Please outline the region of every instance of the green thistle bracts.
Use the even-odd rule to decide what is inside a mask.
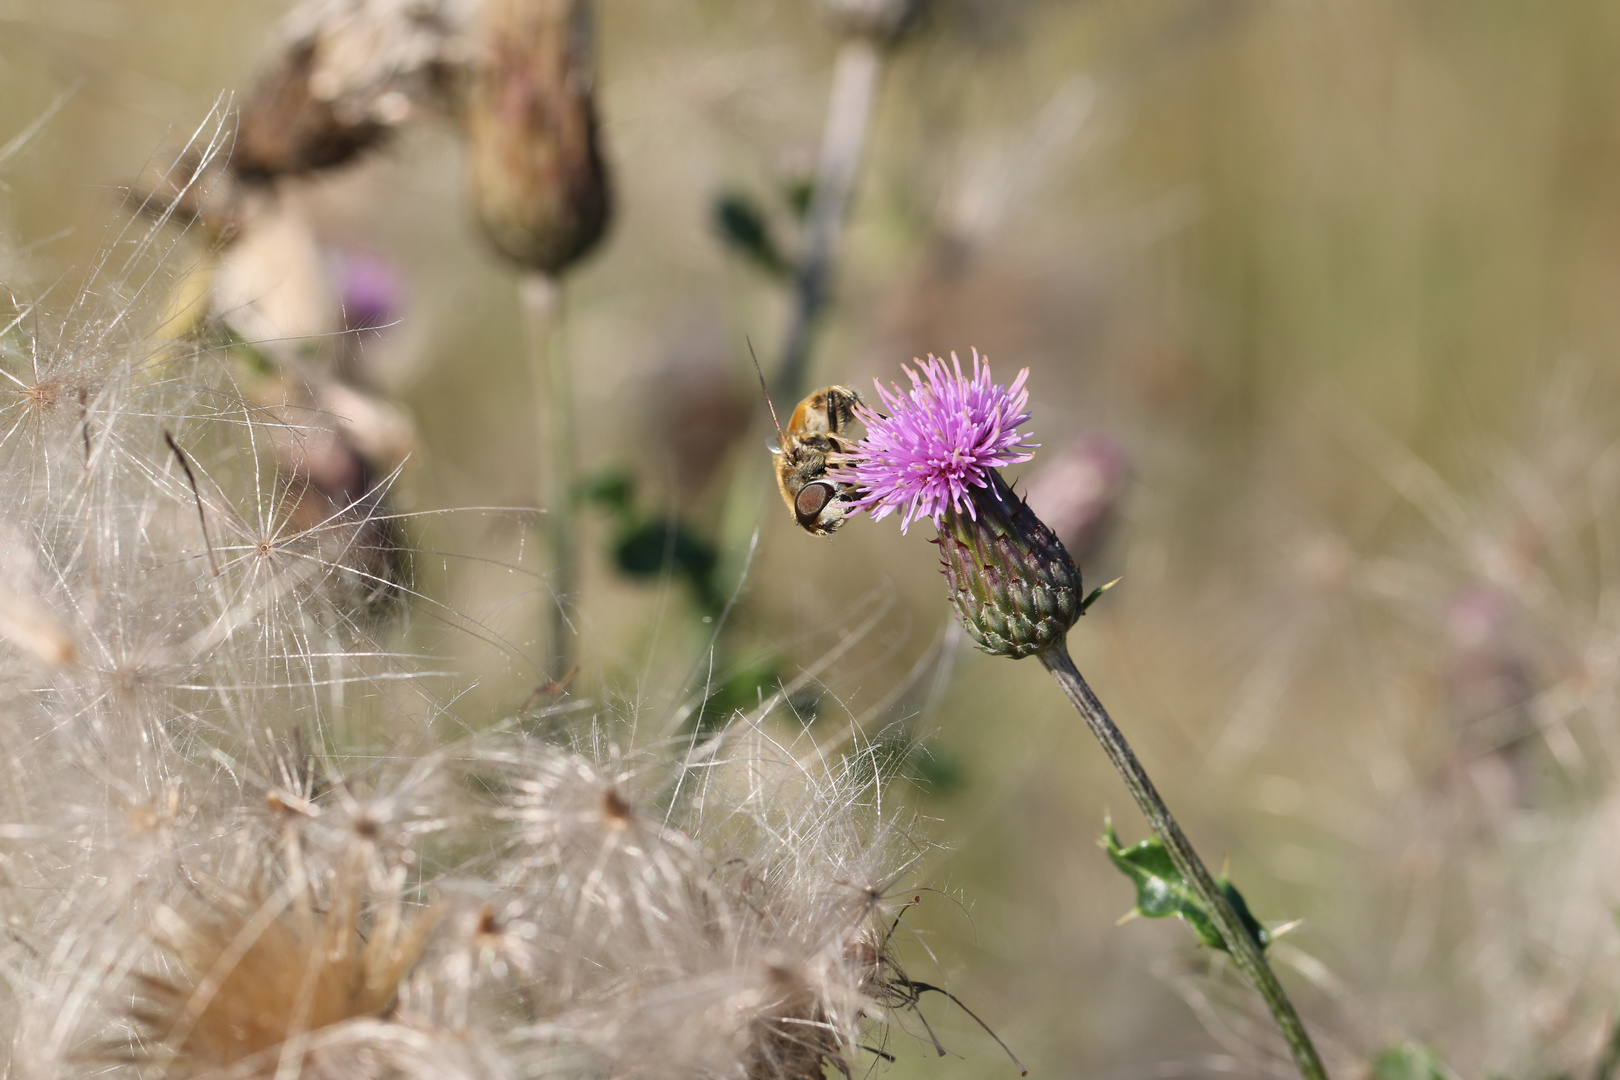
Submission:
[[[1084,610],[1080,571],[1057,537],[1008,486],[996,471],[988,470],[989,486],[972,493],[976,518],[949,508],[940,520],[937,540],[953,603],[967,632],[984,652],[1016,659],[1037,654],[1062,641]]]

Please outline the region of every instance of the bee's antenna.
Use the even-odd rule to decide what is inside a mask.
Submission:
[[[205,512],[199,489],[193,472],[186,456],[171,433],[165,428],[162,433],[168,446],[178,460],[192,490],[196,501],[200,524],[203,535],[211,569],[215,577],[219,577],[219,567],[208,532]]]
[[[745,338],[768,407],[778,434],[779,446],[785,443],[785,436],[774,408],[763,373],[750,339],[745,334]]]

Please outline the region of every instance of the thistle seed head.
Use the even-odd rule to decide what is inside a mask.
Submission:
[[[432,914],[406,915],[394,905],[372,912],[363,877],[353,869],[338,880],[318,911],[311,898],[287,885],[194,913],[163,906],[154,915],[154,931],[170,962],[164,971],[138,971],[133,1016],[153,1047],[151,1054],[170,1076],[208,1075],[226,1069],[244,1078],[310,1074],[304,1066],[283,1073],[288,1061],[314,1052],[306,1045],[309,1035],[354,1020],[382,1017],[393,1005],[402,980],[415,963],[434,921]]]

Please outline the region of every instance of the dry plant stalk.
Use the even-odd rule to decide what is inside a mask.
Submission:
[[[482,11],[480,48],[462,120],[468,148],[468,187],[475,216],[495,249],[523,270],[522,296],[545,478],[541,497],[553,559],[550,675],[562,679],[573,667],[573,642],[577,632],[569,613],[579,606],[574,488],[576,480],[569,364],[558,327],[561,277],[600,242],[610,221],[611,190],[599,143],[595,109],[592,11],[588,0],[487,0]]]

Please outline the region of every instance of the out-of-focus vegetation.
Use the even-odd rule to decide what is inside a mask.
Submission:
[[[1620,496],[1620,11],[1604,3],[943,0],[888,67],[811,381],[867,386],[916,354],[980,348],[1006,373],[1030,366],[1035,434],[1050,456],[1083,435],[1108,435],[1131,463],[1116,526],[1082,566],[1091,584],[1124,577],[1071,635],[1076,660],[1108,700],[1199,845],[1228,871],[1276,938],[1270,951],[1341,1076],[1411,1038],[1462,1074],[1534,1078],[1596,1067],[1620,994],[1619,626],[1614,612]],[[573,365],[587,556],[576,693],[606,699],[657,728],[686,679],[728,695],[700,723],[813,666],[818,689],[796,696],[807,722],[897,739],[939,850],[917,877],[944,890],[911,912],[913,973],[961,995],[1040,1076],[1248,1072],[1274,1052],[1264,1024],[1172,921],[1113,926],[1133,892],[1093,842],[1111,806],[1127,844],[1143,835],[1096,749],[1034,666],[951,652],[935,555],[924,539],[857,519],[829,542],[797,531],[769,488],[763,412],[745,338],[773,361],[788,298],[768,264],[792,244],[820,129],[835,42],[809,0],[602,0],[597,92],[618,210],[607,245],[570,282],[561,330]],[[534,507],[541,469],[516,291],[471,224],[456,137],[427,124],[342,172],[281,191],[332,261],[363,253],[399,276],[398,322],[359,341],[358,370],[415,417],[417,446],[394,491],[409,511],[421,607],[398,631],[477,686],[455,705],[461,723],[522,704],[539,682],[548,607],[538,535],[520,512],[439,509]],[[8,240],[35,286],[73,277],[107,238],[99,227],[155,150],[183,144],[223,91],[245,92],[274,52],[277,9],[243,0],[17,0],[0,11],[0,139],[40,126],[4,163]],[[930,1014],[951,1058],[896,1033],[897,1076],[982,1076],[1003,1065],[971,1021],[938,1005]],[[728,503],[758,488],[759,539],[712,673],[700,659],[737,567],[719,543]],[[758,239],[752,261],[721,241],[717,216]],[[681,574],[646,575],[658,548]]]

